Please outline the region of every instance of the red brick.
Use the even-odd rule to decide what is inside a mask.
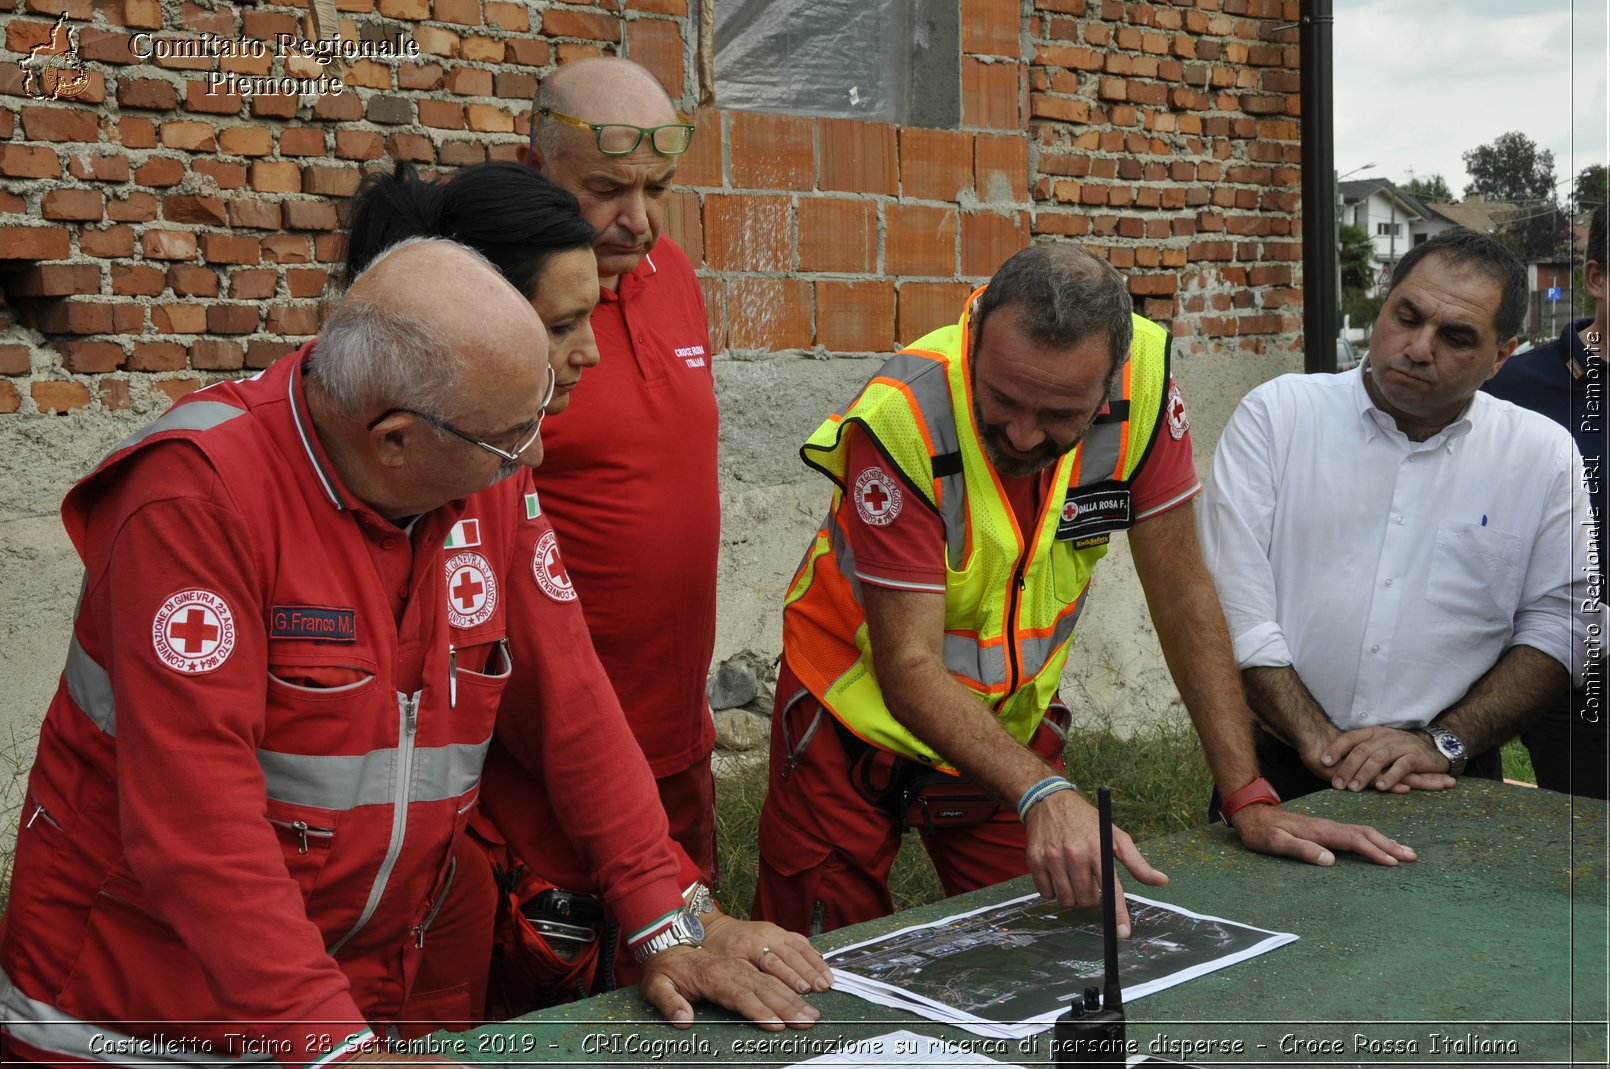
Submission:
[[[102,334],[113,333],[115,328],[114,305],[106,302],[77,300],[73,298],[64,298],[32,310],[32,326],[42,332],[54,334]]]
[[[488,25],[498,27],[512,33],[525,33],[530,30],[529,11],[525,3],[494,2],[496,0],[488,0],[485,4],[485,18]],[[640,10],[654,10],[640,1],[636,6]]]
[[[121,116],[118,121],[116,138],[124,149],[153,148],[156,144],[156,125],[151,119],[128,116]]]
[[[536,38],[513,38],[508,41],[508,62],[534,68],[545,68],[552,64],[552,49],[549,42]]]
[[[971,175],[966,168],[955,166],[958,159],[972,159],[972,135],[949,130],[932,130],[909,126],[900,128],[900,195],[928,200],[955,201],[971,187]]]
[[[116,96],[121,107],[167,111],[177,108],[179,96],[177,88],[171,83],[160,79],[119,78]]]
[[[311,164],[303,168],[302,192],[316,195],[344,197],[353,195],[362,179],[362,173],[358,168],[348,166]]]
[[[430,0],[379,0],[378,9],[382,17],[415,21],[423,20],[430,17]]]
[[[127,371],[165,371],[182,369],[186,366],[187,348],[174,342],[164,341],[135,340],[133,350],[127,362]]]
[[[833,352],[891,352],[894,347],[893,327],[895,302],[893,284],[886,280],[862,281],[841,281],[823,280],[815,283],[816,311],[816,343]]]
[[[967,53],[1003,56],[1015,59],[1021,56],[1021,10],[1018,0],[962,0],[960,17],[962,50]]]
[[[254,304],[233,305],[221,304],[211,304],[206,311],[207,330],[214,334],[249,334],[257,331],[260,317],[258,306]]]
[[[285,272],[289,293],[294,298],[313,298],[323,295],[329,280],[329,272],[321,268],[289,268]]]
[[[346,69],[343,81],[350,87],[361,87],[385,91],[393,88],[391,68],[372,60],[357,60]]]
[[[0,214],[26,215],[29,211],[26,200],[22,197],[12,193],[0,190]]]
[[[190,363],[192,368],[200,370],[238,370],[244,366],[244,349],[239,342],[207,339],[190,343]],[[255,316],[255,308],[251,310]]]
[[[434,143],[422,135],[407,133],[396,133],[386,138],[386,151],[394,160],[413,162],[434,163],[436,158]]]
[[[441,129],[463,129],[465,124],[464,105],[456,103],[425,98],[420,98],[417,103],[417,107],[420,125]]]
[[[250,187],[258,192],[271,193],[285,193],[300,192],[302,188],[301,168],[295,162],[260,160],[253,163],[250,170]]]
[[[312,260],[307,236],[285,234],[266,237],[261,242],[263,259],[268,262],[281,264],[294,263],[307,263]]]
[[[97,221],[101,219],[105,208],[104,198],[98,191],[84,189],[62,188],[50,191],[41,200],[41,212],[44,218],[52,220]]]
[[[212,179],[220,190],[233,190],[245,187],[248,172],[245,164],[232,162],[209,156],[196,159],[191,166],[192,172]]]
[[[133,231],[129,226],[118,225],[98,229],[86,228],[79,232],[79,249],[85,255],[106,258],[123,257],[133,254]],[[11,249],[10,231],[0,227],[0,248]],[[33,257],[40,259],[63,258],[68,254],[64,251],[55,256],[43,256]],[[65,247],[66,232],[52,231],[60,236]]]
[[[436,21],[476,26],[481,24],[480,0],[432,0],[432,18]]]
[[[113,33],[91,29],[80,33],[79,48],[80,59],[100,63],[126,65],[144,62],[134,54],[131,34]]]
[[[277,287],[277,271],[271,268],[235,268],[229,272],[229,295],[236,300],[260,300],[273,296]]]
[[[78,341],[57,344],[55,348],[62,353],[65,370],[75,374],[102,374],[115,371],[122,364],[126,354],[121,345],[107,341]]]
[[[185,168],[181,162],[164,157],[153,157],[134,171],[134,179],[136,183],[150,187],[163,187],[175,185],[184,178]]]
[[[810,347],[812,341],[810,284],[804,280],[787,278],[739,277],[727,280],[725,320],[729,325],[727,344],[732,348],[769,350]]]
[[[114,264],[110,272],[113,293],[122,296],[157,296],[165,289],[165,275],[160,269],[142,264]]]
[[[52,107],[24,106],[20,109],[24,132],[27,139],[33,141],[70,142],[94,142],[99,140],[98,115],[92,111],[63,107]]]
[[[152,326],[156,333],[197,334],[205,333],[207,320],[205,304],[171,303],[153,306],[151,310]]]
[[[87,407],[90,403],[91,399],[88,389],[81,383],[65,380],[30,383],[30,394],[35,404],[41,412],[59,413]]]
[[[750,112],[734,112],[731,117],[730,129],[732,184],[738,188],[765,190],[809,190],[813,187],[814,175],[811,120],[802,117]],[[719,179],[707,184],[720,185]]]
[[[454,58],[460,57],[462,50],[462,39],[456,32],[437,27],[421,26],[413,30],[413,39],[423,54]]]
[[[622,20],[611,16],[554,8],[549,8],[542,13],[541,32],[546,37],[572,37],[612,43],[618,41]]]
[[[126,379],[112,379],[108,378],[100,381],[98,385],[102,408],[115,410],[129,408],[129,402],[128,383]]]
[[[28,345],[17,344],[0,345],[0,375],[26,375],[30,373],[32,360],[31,349]]]
[[[331,233],[313,235],[314,256],[315,260],[330,263],[338,263],[342,261],[346,252],[344,235]]]
[[[63,55],[67,47],[59,42],[52,47],[51,43],[54,35],[53,23],[42,21],[37,22],[12,20],[6,28],[6,46],[8,50],[27,56],[40,48],[40,55],[49,56]]]
[[[251,111],[254,118],[294,119],[297,112],[299,98],[293,95],[271,94],[261,94],[252,96]],[[315,117],[321,119],[320,108],[329,101],[339,101],[356,98],[354,93],[344,93],[339,96],[327,94],[321,97],[314,110]]]
[[[416,63],[401,64],[397,69],[397,85],[399,89],[431,91],[442,88],[444,84],[444,75],[442,66],[437,63]],[[462,68],[453,72],[455,76],[473,74],[484,76],[486,86],[490,89],[492,78],[490,72],[478,71],[468,68]],[[469,95],[487,95],[485,92]],[[452,84],[450,80],[447,85],[452,89]],[[462,90],[453,89],[454,93]]]
[[[281,226],[281,208],[278,202],[254,196],[231,197],[229,204],[230,225],[238,228],[277,229]]]
[[[886,124],[837,119],[821,119],[816,122],[820,147],[819,189],[893,195],[898,189],[898,164],[895,127]]]
[[[302,230],[335,230],[338,226],[338,214],[334,204],[323,200],[288,200],[283,203],[284,223],[285,229]]]
[[[323,128],[308,126],[287,128],[280,133],[279,142],[279,151],[282,156],[323,156],[327,154],[324,132]]]
[[[376,132],[360,130],[336,129],[335,138],[335,153],[337,157],[345,159],[366,160],[378,159],[384,154],[383,138]]]
[[[0,381],[0,413],[14,413],[19,410],[21,403],[21,396],[14,384],[8,381]]]
[[[323,122],[352,122],[363,118],[363,104],[356,93],[348,91],[339,95],[329,94],[320,95],[314,103],[313,116],[316,120]]]
[[[695,129],[688,151],[679,157],[676,183],[680,186],[722,187],[723,181],[722,142],[723,117],[721,112],[713,110],[700,110],[691,115]],[[733,113],[735,121],[739,113]]]
[[[1001,214],[990,212],[970,212],[961,214],[961,276],[989,277],[1006,259],[1029,244],[1029,228],[1024,213]]]
[[[167,282],[175,295],[184,296],[215,297],[219,291],[219,281],[217,272],[213,268],[191,264],[189,265],[176,265],[168,269]]]
[[[215,83],[210,80],[191,80],[186,84],[185,97],[185,110],[192,113],[226,115],[238,115],[242,112],[243,97],[238,93],[230,90],[227,83]]]
[[[33,146],[21,144],[7,144],[0,147],[0,175],[22,178],[57,178],[62,172],[60,160],[55,150],[45,146]]]
[[[255,369],[266,368],[288,353],[294,352],[299,346],[295,341],[256,339],[248,343],[245,358],[245,367]]]
[[[466,106],[466,116],[469,128],[474,131],[485,133],[511,133],[515,130],[513,116],[495,105],[475,103]]]
[[[146,229],[141,236],[142,255],[148,259],[179,260],[192,260],[197,252],[196,234],[184,231],[169,231]]]
[[[0,260],[54,260],[65,259],[70,255],[68,230],[64,228],[46,227],[0,227]]]
[[[164,147],[197,152],[208,152],[215,151],[217,146],[216,129],[212,123],[195,120],[161,122],[159,129],[160,140]]]
[[[318,308],[310,305],[276,305],[269,308],[265,328],[267,332],[280,335],[311,336],[317,333],[319,326]]]
[[[99,292],[101,277],[100,267],[93,264],[36,264],[6,277],[5,290],[8,296],[29,297],[58,297],[72,295],[95,294]]]
[[[674,101],[684,96],[684,46],[678,23],[664,19],[637,18],[626,24],[628,54],[652,73]]]
[[[799,269],[803,271],[825,271],[863,274],[877,271],[878,223],[875,204],[860,198],[801,198],[798,207],[799,231]]]
[[[528,101],[533,100],[538,81],[534,76],[521,72],[504,70],[496,72],[493,79],[494,89],[492,94],[502,98]]]
[[[253,264],[259,262],[260,256],[258,239],[247,236],[214,233],[201,236],[201,251],[206,262],[217,264]]]
[[[472,96],[492,96],[493,75],[491,71],[468,67],[455,68],[443,78],[441,66],[431,64],[437,85],[431,88],[445,86],[448,91],[457,95]]]
[[[792,229],[788,198],[741,195],[712,195],[705,199],[703,227],[706,247],[706,264],[709,268],[750,271],[787,271],[793,268]]]
[[[130,174],[129,160],[126,155],[71,153],[68,157],[68,170],[71,175],[82,180],[117,182],[127,181]]]
[[[152,390],[163,394],[172,402],[176,402],[201,387],[201,383],[198,379],[190,378],[178,378],[159,381],[152,384]]]
[[[223,200],[215,196],[171,195],[164,198],[162,204],[163,217],[168,221],[212,225],[224,225],[226,221],[226,212]]]
[[[885,208],[886,228],[884,274],[953,277],[956,271],[957,213],[954,208],[904,204],[891,204]]]
[[[965,284],[952,282],[934,283],[904,282],[899,286],[896,319],[897,343],[908,343],[935,329],[958,321],[972,287]]]
[[[1027,184],[1029,161],[1027,138],[1017,136],[1003,136],[980,134],[974,139],[975,151],[975,188],[980,199],[986,202],[1000,204],[1018,204],[1028,200]]]
[[[965,55],[962,59],[962,88],[963,126],[1010,130],[1021,130],[1020,87],[1021,64],[1007,62],[985,63]]]

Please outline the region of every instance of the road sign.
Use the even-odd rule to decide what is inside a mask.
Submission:
[[[1559,302],[1562,298],[1562,288],[1557,286],[1547,288],[1547,300],[1550,302]]]

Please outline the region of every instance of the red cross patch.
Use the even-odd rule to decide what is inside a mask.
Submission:
[[[158,658],[172,670],[185,674],[206,674],[222,666],[235,648],[236,634],[232,613],[227,604],[219,595],[205,589],[188,589],[170,595],[157,610],[152,624],[152,640]]]
[[[540,537],[535,548],[532,564],[533,575],[542,591],[553,600],[563,602],[575,600],[577,596],[560,556],[556,535],[550,529]]]
[[[852,491],[856,510],[863,522],[871,526],[887,526],[899,515],[903,501],[903,494],[898,484],[877,465],[864,470],[857,479]]]
[[[1073,501],[1066,501],[1062,510],[1062,520],[1066,522],[1070,522],[1077,518],[1080,510],[1078,504]]]
[[[1189,429],[1190,424],[1181,393],[1177,385],[1171,381],[1166,399],[1165,410],[1170,436],[1176,440],[1180,440]]]
[[[481,554],[473,551],[463,551],[449,558],[446,564],[446,577],[449,621],[453,627],[462,629],[478,626],[491,617],[496,608],[497,596],[497,581],[489,564]]]

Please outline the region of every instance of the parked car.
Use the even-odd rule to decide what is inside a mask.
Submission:
[[[1359,364],[1362,358],[1360,352],[1350,341],[1345,338],[1338,336],[1336,340],[1336,371],[1341,372],[1350,370]]]

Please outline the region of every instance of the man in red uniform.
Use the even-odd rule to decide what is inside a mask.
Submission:
[[[714,645],[720,513],[716,459],[718,424],[705,308],[699,283],[683,251],[662,233],[677,164],[693,133],[657,82],[641,66],[619,58],[588,58],[563,66],[545,79],[535,97],[530,159],[537,168],[578,197],[583,215],[595,228],[601,299],[591,319],[601,360],[545,433],[548,457],[536,480],[556,529],[596,648],[654,775],[675,838],[709,879],[715,875],[713,781],[710,764],[715,732],[704,688]]]
[[[269,1058],[291,1067],[325,1064],[375,1052],[403,1012],[438,910],[453,880],[452,852],[478,796],[481,763],[514,665],[553,672],[532,629],[473,630],[492,619],[497,589],[517,602],[547,530],[525,511],[526,466],[541,463],[541,411],[551,387],[544,328],[528,303],[477,255],[444,241],[400,245],[357,281],[317,341],[254,378],[201,390],[120,446],[66,498],[63,517],[87,568],[66,669],[40,734],[0,943],[0,1035],[7,1056],[43,1062]],[[687,1022],[693,1000],[711,997],[772,1027],[810,1024],[816,1014],[774,977],[695,946],[663,825],[623,811],[583,827],[612,905],[646,953],[644,993],[670,1020]],[[629,732],[605,701],[580,739],[557,708],[504,719],[498,731],[510,753],[560,791],[578,782],[652,811],[652,782],[643,764],[592,752],[596,738],[625,746]],[[489,522],[477,550],[443,550],[463,535],[466,497]],[[477,640],[458,650],[450,626]]]
[[[1214,587],[1198,553],[1189,500],[1198,492],[1183,401],[1170,376],[1167,332],[1132,314],[1124,282],[1102,259],[1073,245],[1040,245],[1017,253],[968,304],[958,324],[932,333],[891,358],[854,401],[815,431],[801,455],[835,482],[832,509],[790,588],[784,611],[784,656],[773,723],[770,784],[760,820],[761,867],[754,914],[796,931],[821,931],[888,913],[887,875],[904,825],[917,826],[948,894],[1030,872],[1040,893],[1065,905],[1092,905],[1099,897],[1100,852],[1095,811],[1062,774],[1066,714],[1055,694],[1091,576],[1113,532],[1125,531],[1159,639],[1232,820],[1248,847],[1330,865],[1331,847],[1352,849],[1385,865],[1414,855],[1373,830],[1288,813],[1258,776],[1239,681]],[[1144,884],[1166,881],[1116,828],[1114,854]],[[1128,912],[1119,899],[1119,932],[1127,936]]]

